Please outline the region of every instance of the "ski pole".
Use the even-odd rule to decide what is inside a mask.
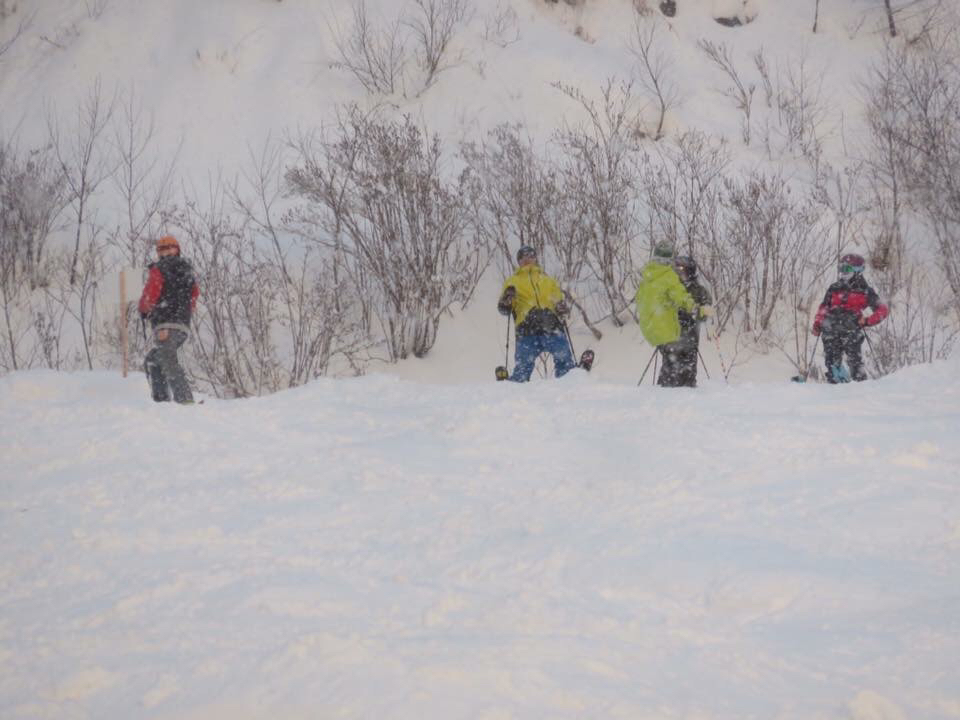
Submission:
[[[698,347],[697,354],[699,358],[704,371],[706,375],[708,380],[711,379],[710,375],[703,357]]]
[[[718,354],[719,360],[724,377],[725,382],[727,382],[729,373],[723,355],[719,341],[718,333],[710,333],[708,328],[708,336],[712,334]]]
[[[498,381],[507,380],[509,379],[508,365],[509,363],[509,346],[510,336],[511,314],[507,314],[506,340],[505,345],[505,365],[495,368],[495,376]]]
[[[880,371],[878,360],[871,341],[866,331],[865,327],[861,327],[861,330],[866,341],[878,376],[882,374]]]
[[[562,319],[561,320],[571,353],[571,359],[574,363],[578,363],[578,359],[573,345],[571,336],[566,320]]]
[[[575,364],[575,366],[585,369],[588,373],[591,369],[594,358],[594,353],[590,348],[586,349],[582,355],[578,356],[575,351],[567,322],[564,318],[560,318],[568,343],[571,354],[571,359]]]
[[[636,386],[640,386],[642,383],[650,366],[657,354],[657,348],[655,347],[653,352]]]

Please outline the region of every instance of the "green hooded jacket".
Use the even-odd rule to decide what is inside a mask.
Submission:
[[[636,294],[636,308],[639,325],[646,341],[652,345],[657,346],[677,341],[681,333],[678,310],[682,309],[693,315],[697,304],[684,286],[672,266],[651,260],[642,270],[641,281]]]

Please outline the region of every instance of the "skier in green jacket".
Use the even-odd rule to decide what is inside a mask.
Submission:
[[[681,337],[680,311],[695,315],[708,315],[713,310],[707,306],[701,309],[685,287],[674,268],[674,249],[671,243],[663,241],[655,246],[652,260],[644,266],[636,295],[637,318],[644,338],[661,353],[662,366],[658,379],[658,386],[675,387],[684,385],[684,369],[681,362],[688,343]]]

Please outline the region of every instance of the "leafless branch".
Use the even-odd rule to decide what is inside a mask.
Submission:
[[[730,49],[725,43],[714,43],[709,40],[701,39],[697,45],[704,53],[729,79],[732,85],[720,91],[722,95],[733,101],[736,108],[742,113],[741,124],[741,136],[745,145],[750,145],[751,135],[751,123],[752,101],[756,86],[752,83],[746,83],[741,77],[735,66]]]
[[[658,108],[658,117],[653,137],[656,141],[662,138],[666,114],[680,99],[679,87],[671,75],[671,63],[665,52],[658,47],[658,39],[659,23],[646,21],[638,14],[634,19],[634,32],[629,50],[639,60],[641,85],[653,95]]]
[[[424,74],[422,85],[424,90],[431,86],[440,72],[450,67],[451,61],[448,55],[449,47],[458,26],[467,21],[471,11],[470,0],[412,0],[418,10],[415,15],[407,19],[405,23],[411,30],[416,41],[418,62]]]
[[[352,7],[352,24],[349,30],[343,31],[338,28],[330,27],[339,58],[330,66],[350,73],[370,94],[393,94],[401,89],[403,73],[407,60],[407,50],[401,29],[403,23],[398,19],[382,28],[370,18],[364,0],[357,0]]]

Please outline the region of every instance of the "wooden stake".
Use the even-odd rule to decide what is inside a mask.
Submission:
[[[122,376],[126,379],[128,372],[128,339],[127,318],[125,272],[121,269],[119,276],[120,314],[120,334],[122,350]]]

